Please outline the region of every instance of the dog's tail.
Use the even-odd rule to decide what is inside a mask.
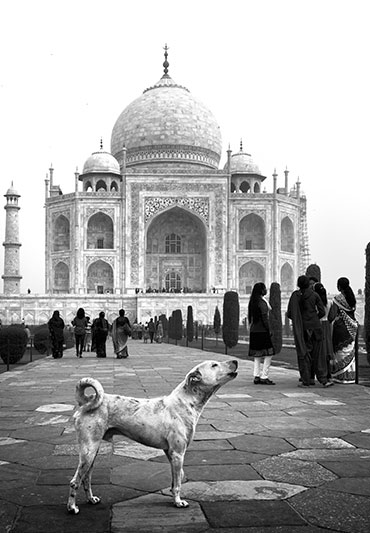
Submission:
[[[91,411],[96,409],[102,404],[104,395],[104,390],[102,386],[99,381],[93,378],[87,377],[83,378],[77,383],[75,396],[76,400],[81,407],[85,411]],[[85,393],[85,388],[92,387],[96,394],[88,396]]]

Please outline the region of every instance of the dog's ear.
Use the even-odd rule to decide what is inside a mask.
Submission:
[[[202,379],[202,376],[198,369],[192,372],[187,376],[187,382],[186,380],[187,385],[191,387],[200,383]]]

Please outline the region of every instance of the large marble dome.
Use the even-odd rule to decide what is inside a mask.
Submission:
[[[118,118],[113,129],[111,139],[111,152],[122,165],[124,148],[126,148],[126,167],[149,165],[171,166],[175,164],[181,168],[190,164],[213,169],[218,168],[222,149],[222,143],[219,125],[211,112],[204,105],[191,95],[188,89],[174,82],[169,75],[166,67],[165,72],[161,79],[154,85],[145,90],[142,95],[127,106]]]

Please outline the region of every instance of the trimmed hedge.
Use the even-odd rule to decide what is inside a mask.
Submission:
[[[15,364],[21,360],[25,352],[27,344],[28,338],[27,334],[23,325],[17,324],[7,326],[3,326],[0,330],[0,355],[5,365],[9,360],[9,364]]]
[[[239,328],[239,319],[240,309],[238,293],[234,291],[229,291],[224,294],[223,309],[223,339],[226,349],[234,347],[238,344]]]
[[[280,354],[282,347],[282,328],[281,305],[281,295],[280,284],[276,282],[272,282],[270,288],[269,302],[272,308],[269,317],[271,336],[271,340],[276,354]]]

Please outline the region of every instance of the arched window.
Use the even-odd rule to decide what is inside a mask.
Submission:
[[[235,193],[236,191],[236,187],[234,183],[232,181],[231,184],[231,193]]]
[[[101,294],[109,292],[109,293],[113,293],[113,269],[109,264],[102,260],[98,260],[90,265],[87,272],[87,287],[88,293],[96,293]]]
[[[265,223],[261,217],[253,213],[251,213],[245,217],[240,221],[239,228],[239,249],[254,250],[265,250]]]
[[[260,185],[259,183],[255,183],[254,186],[254,193],[260,193]]]
[[[96,185],[96,191],[107,191],[107,186],[105,181],[101,180],[99,180]]]
[[[54,227],[53,240],[53,250],[55,251],[70,250],[70,225],[68,219],[63,215],[59,215],[55,221]]]
[[[290,292],[294,290],[294,282],[293,271],[292,266],[285,262],[281,269],[281,290],[283,291]]]
[[[239,272],[239,292],[242,294],[250,294],[252,290],[254,284],[258,282],[265,282],[265,271],[262,265],[261,265],[255,261],[249,261],[241,266]]]
[[[166,291],[171,292],[179,292],[181,289],[181,277],[177,272],[173,271],[170,272],[165,275],[165,285]]]
[[[166,236],[165,241],[165,253],[170,253],[172,254],[177,253],[181,253],[181,237],[177,235],[174,233],[171,234]]]
[[[112,249],[114,240],[113,237],[113,221],[109,216],[101,212],[99,212],[90,217],[87,227],[87,249]]]
[[[84,189],[86,192],[92,192],[93,189],[92,188],[91,182],[89,181],[88,180],[85,184]]]
[[[289,252],[290,253],[294,253],[294,229],[293,224],[290,218],[287,216],[282,219],[281,226],[281,251]]]
[[[248,193],[250,190],[250,186],[249,182],[245,181],[243,181],[240,186],[239,188],[242,193]]]
[[[63,262],[59,262],[55,267],[54,274],[54,282],[53,293],[69,293],[69,269],[67,265]]]
[[[110,189],[112,191],[118,192],[118,186],[116,182],[114,180],[111,184]]]

